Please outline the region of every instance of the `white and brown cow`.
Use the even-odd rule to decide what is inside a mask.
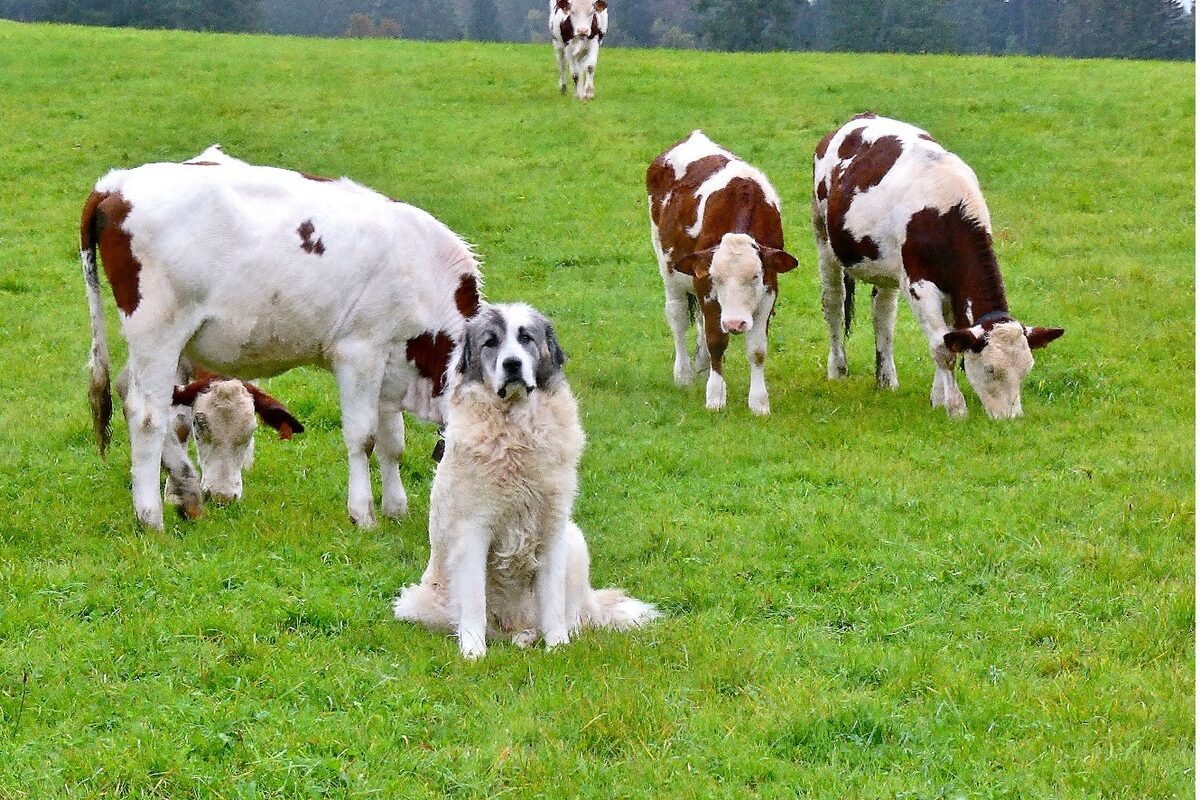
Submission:
[[[243,492],[243,475],[253,464],[256,415],[285,441],[305,428],[280,401],[251,383],[222,376],[192,365],[185,357],[180,362],[170,410],[169,434],[164,437],[163,467],[169,471],[163,500],[174,505],[185,518],[198,518],[202,513],[202,498],[210,498],[221,504],[240,500]],[[130,382],[128,369],[123,369],[115,381],[125,415]],[[189,442],[195,439],[200,471],[198,479],[187,456]]]
[[[376,522],[368,459],[373,450],[381,468],[383,514],[400,517],[408,508],[398,466],[404,447],[403,409],[440,422],[445,368],[464,321],[478,310],[480,275],[474,252],[458,235],[427,213],[345,179],[319,179],[290,170],[250,165],[213,148],[188,163],[156,163],[109,173],[99,180],[84,207],[81,225],[81,255],[92,323],[91,404],[100,449],[106,447],[111,410],[108,351],[96,259],[97,248],[120,313],[121,330],[128,344],[130,384],[126,404],[131,444],[133,497],[137,520],[150,527],[162,528],[159,476],[177,366],[182,354],[225,375],[247,378],[273,375],[300,365],[319,365],[335,374],[341,403],[343,437],[349,453],[348,508],[352,520],[365,527]]]
[[[606,0],[549,0],[549,28],[558,63],[560,93],[565,94],[567,90],[566,75],[568,65],[574,82],[576,96],[581,100],[591,100],[594,96],[594,77],[600,46],[608,30],[608,13]]]
[[[666,315],[675,340],[674,379],[679,386],[690,385],[696,372],[709,369],[705,403],[710,410],[724,408],[727,388],[723,373],[723,358],[731,334],[743,334],[751,372],[749,407],[756,414],[769,414],[770,408],[764,372],[769,322],[778,293],[778,275],[794,268],[798,261],[784,250],[779,197],[763,173],[714,143],[699,130],[658,156],[647,171],[652,243],[666,292]],[[697,302],[701,312],[694,365],[688,356],[687,336]]]
[[[833,379],[848,374],[842,334],[849,331],[847,291],[852,292],[854,279],[873,283],[872,308],[876,342],[876,380],[878,388],[898,388],[892,348],[898,295],[904,293],[925,334],[935,366],[930,402],[958,418],[968,412],[953,371],[958,353],[962,353],[967,377],[991,418],[1009,418],[1021,415],[1020,385],[1034,364],[1031,352],[1064,334],[1061,328],[1027,328],[1010,315],[1003,282],[993,248],[989,213],[975,175],[967,164],[935,142],[924,130],[895,120],[864,113],[822,139],[814,156],[813,222],[823,286],[822,303],[829,330],[828,378]]]

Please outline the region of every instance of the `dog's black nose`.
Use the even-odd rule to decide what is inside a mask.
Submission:
[[[519,374],[521,369],[521,361],[517,358],[506,358],[502,363],[502,367],[505,373],[510,374]]]

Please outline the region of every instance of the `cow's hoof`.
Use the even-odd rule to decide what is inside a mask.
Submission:
[[[566,96],[567,92],[567,87],[565,83],[564,84],[560,84],[560,95]]]
[[[749,398],[749,408],[752,413],[759,416],[766,416],[770,414],[770,407],[769,400],[766,396],[759,398]]]
[[[674,381],[677,386],[682,387],[686,387],[691,386],[695,378],[695,373],[691,368],[691,364],[684,364],[682,367],[677,364],[674,370]]]
[[[356,510],[352,508],[349,511],[349,516],[352,523],[358,527],[365,530],[374,528],[377,523],[373,508],[369,508]]]
[[[960,397],[957,402],[950,403],[946,406],[949,417],[953,419],[963,419],[967,417],[968,413],[965,401]]]
[[[139,528],[160,531],[164,529],[163,517],[160,509],[145,509],[136,511],[136,521]]]
[[[381,510],[383,515],[391,519],[402,519],[408,516],[408,505],[406,496],[402,496],[396,500],[384,499],[381,505]]]
[[[827,378],[830,380],[836,380],[848,377],[849,371],[846,363],[836,363],[830,362],[827,368]]]

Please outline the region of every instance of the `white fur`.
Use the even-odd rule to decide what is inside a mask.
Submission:
[[[158,475],[174,372],[182,352],[220,373],[242,377],[269,376],[303,364],[329,368],[337,379],[342,410],[343,437],[349,452],[348,511],[357,524],[371,526],[375,518],[368,463],[372,443],[383,474],[385,512],[407,508],[397,464],[403,449],[402,407],[440,421],[440,401],[406,356],[406,341],[429,331],[458,337],[463,324],[453,296],[463,275],[480,280],[476,258],[463,240],[429,214],[345,179],[319,183],[290,170],[248,165],[211,148],[195,160],[218,160],[218,167],[160,163],[107,173],[96,185],[97,192],[119,192],[133,207],[123,224],[140,264],[140,303],[131,315],[121,314],[121,328],[129,347],[130,392],[128,402],[135,511],[142,524],[162,528]],[[302,250],[298,226],[308,220],[326,250],[322,256]]]
[[[577,487],[577,466],[585,441],[574,398],[564,380],[556,388],[500,397],[494,387],[476,382],[465,384],[455,372],[450,384],[445,432],[446,450],[433,481],[430,504],[430,560],[420,582],[403,590],[392,606],[396,617],[434,629],[457,632],[461,653],[472,660],[485,654],[489,638],[507,636],[520,646],[529,646],[540,634],[548,649],[565,643],[584,626],[627,630],[659,616],[657,610],[614,589],[596,591],[590,587],[588,547],[571,514]],[[495,306],[511,320],[527,312],[524,307]]]
[[[566,94],[566,74],[568,66],[574,82],[576,97],[581,100],[591,100],[595,97],[594,78],[601,41],[608,29],[608,10],[597,10],[594,0],[569,0],[569,10],[565,11],[557,8],[556,0],[549,0],[549,27],[559,70],[559,87],[561,93]],[[564,41],[560,25],[564,20],[570,20],[574,36]],[[591,37],[593,17],[596,21],[601,37]]]

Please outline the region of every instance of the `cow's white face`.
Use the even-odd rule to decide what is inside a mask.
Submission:
[[[565,13],[569,20],[573,38],[578,39],[585,39],[590,36],[593,24],[593,16],[606,10],[607,4],[601,0],[563,0],[558,5],[559,9]]]
[[[206,496],[223,503],[239,500],[243,492],[242,472],[252,466],[254,453],[255,405],[251,394],[240,381],[226,380],[213,383],[209,389],[198,396],[194,402],[193,425],[201,474],[201,488]]]
[[[1020,392],[1022,382],[1035,364],[1023,325],[1015,320],[995,325],[986,336],[985,345],[978,353],[968,349],[964,353],[964,366],[969,382],[979,397],[986,413],[993,419],[1007,419],[1021,416],[1022,412]]]
[[[739,334],[747,332],[753,324],[755,312],[767,292],[760,250],[753,238],[745,234],[727,233],[713,253],[710,274],[714,293],[721,308],[720,324],[723,332]]]

